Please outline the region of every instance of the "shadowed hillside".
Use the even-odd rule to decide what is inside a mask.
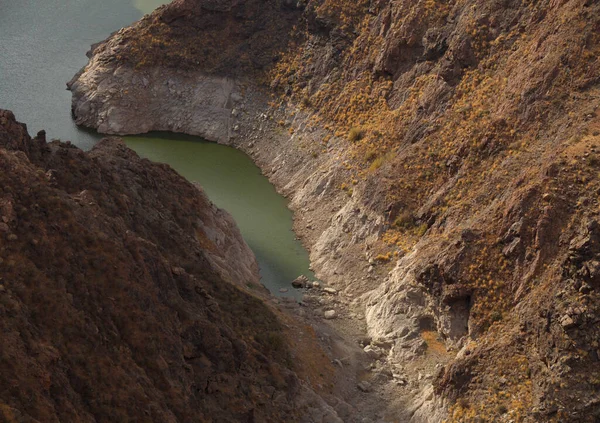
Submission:
[[[274,312],[249,291],[262,292],[255,260],[231,218],[212,204],[200,189],[185,180],[167,166],[141,159],[118,139],[103,139],[87,154],[67,143],[45,141],[43,132],[32,140],[10,111],[0,111],[0,345],[0,422],[30,422],[200,421],[207,422],[300,421],[312,406],[324,407],[292,372],[286,337]]]

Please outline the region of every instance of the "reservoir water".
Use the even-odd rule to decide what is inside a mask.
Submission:
[[[84,150],[91,148],[102,136],[92,131],[80,129],[73,123],[70,113],[71,96],[64,84],[87,62],[86,53],[90,45],[107,37],[111,33],[131,23],[166,2],[159,0],[46,0],[0,0],[0,108],[12,110],[20,121],[26,122],[31,135],[44,128],[49,139],[70,140]],[[200,182],[213,202],[231,213],[237,222],[245,239],[257,256],[263,284],[278,296],[280,287],[289,289],[287,295],[299,298],[299,293],[290,287],[290,282],[301,274],[314,277],[309,270],[308,254],[292,233],[292,216],[283,197],[276,193],[274,188],[246,155],[232,148],[202,141],[196,138],[172,134],[153,134],[142,137],[126,137],[127,144],[142,156],[169,164],[189,180]]]

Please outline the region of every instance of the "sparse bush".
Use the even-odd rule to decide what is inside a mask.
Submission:
[[[376,149],[375,148],[371,148],[365,152],[365,160],[368,161],[372,161],[376,158],[378,154]]]
[[[382,157],[377,157],[371,164],[369,167],[370,172],[371,171],[374,171],[381,167],[384,161],[384,158]]]
[[[352,187],[348,186],[346,183],[342,183],[340,187],[341,190],[346,191],[346,192],[350,198],[353,194],[353,190]]]
[[[497,411],[499,415],[505,414],[508,410],[506,406],[502,404],[501,404],[497,406]]]
[[[467,398],[463,397],[459,399],[457,403],[461,408],[465,409],[469,408],[469,402]]]
[[[417,227],[416,231],[416,235],[420,237],[424,235],[428,228],[428,225],[425,223],[423,223]]]
[[[600,160],[597,155],[593,154],[590,154],[587,158],[587,164],[590,166],[595,167],[599,165],[600,164]]]
[[[502,320],[502,313],[498,311],[495,311],[491,314],[490,319],[492,323],[497,322]]]
[[[358,127],[354,127],[350,129],[350,130],[347,137],[350,142],[356,142],[361,140],[364,136],[364,131]]]
[[[392,253],[390,252],[389,252],[385,254],[380,254],[375,257],[375,261],[381,262],[383,263],[388,262],[390,261],[392,257]]]
[[[399,228],[408,229],[414,226],[415,225],[415,221],[413,216],[410,212],[405,210],[398,215],[394,221],[394,225]]]

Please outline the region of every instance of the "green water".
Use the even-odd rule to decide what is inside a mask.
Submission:
[[[45,128],[50,139],[70,140],[81,148],[89,149],[102,137],[97,133],[79,128],[73,123],[70,113],[71,96],[64,85],[87,61],[85,54],[90,45],[105,38],[111,33],[129,24],[167,1],[153,0],[104,0],[100,2],[92,0],[0,0],[0,108],[12,110],[20,121],[27,122],[31,134]],[[246,240],[257,256],[263,283],[276,295],[280,288],[289,288],[287,295],[298,298],[300,294],[290,287],[290,281],[302,273],[312,278],[307,254],[291,230],[292,216],[286,205],[286,200],[275,192],[273,187],[246,155],[231,148],[201,141],[190,137],[167,134],[158,134],[149,136],[127,138],[128,145],[144,157],[167,163],[188,179],[201,183],[213,202],[232,213]]]
[[[168,3],[168,1],[156,0],[134,0],[133,3],[135,8],[142,12],[143,14],[147,14],[152,12],[153,10],[162,5]]]
[[[300,274],[312,275],[308,270],[309,262],[307,252],[297,240],[291,229],[292,215],[288,209],[286,199],[279,195],[253,162],[243,153],[232,148],[187,137],[164,134],[158,134],[151,137],[127,137],[125,142],[142,156],[153,160],[170,164],[189,180],[200,182],[213,202],[231,213],[238,224],[245,239],[256,255],[259,263],[264,284],[274,292],[281,288],[290,288],[288,294],[293,296],[295,290],[291,289],[290,282]]]

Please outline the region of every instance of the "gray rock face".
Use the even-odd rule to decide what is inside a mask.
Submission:
[[[77,124],[96,129],[101,133],[121,135],[144,133],[154,131],[184,132],[193,135],[197,135],[216,142],[225,143],[229,140],[233,118],[232,111],[234,104],[233,97],[240,98],[239,90],[234,81],[226,77],[207,76],[197,72],[190,72],[159,68],[141,71],[125,66],[115,67],[113,63],[106,64],[102,55],[93,56],[84,72],[77,75],[67,85],[73,94],[72,103],[72,112]]]

